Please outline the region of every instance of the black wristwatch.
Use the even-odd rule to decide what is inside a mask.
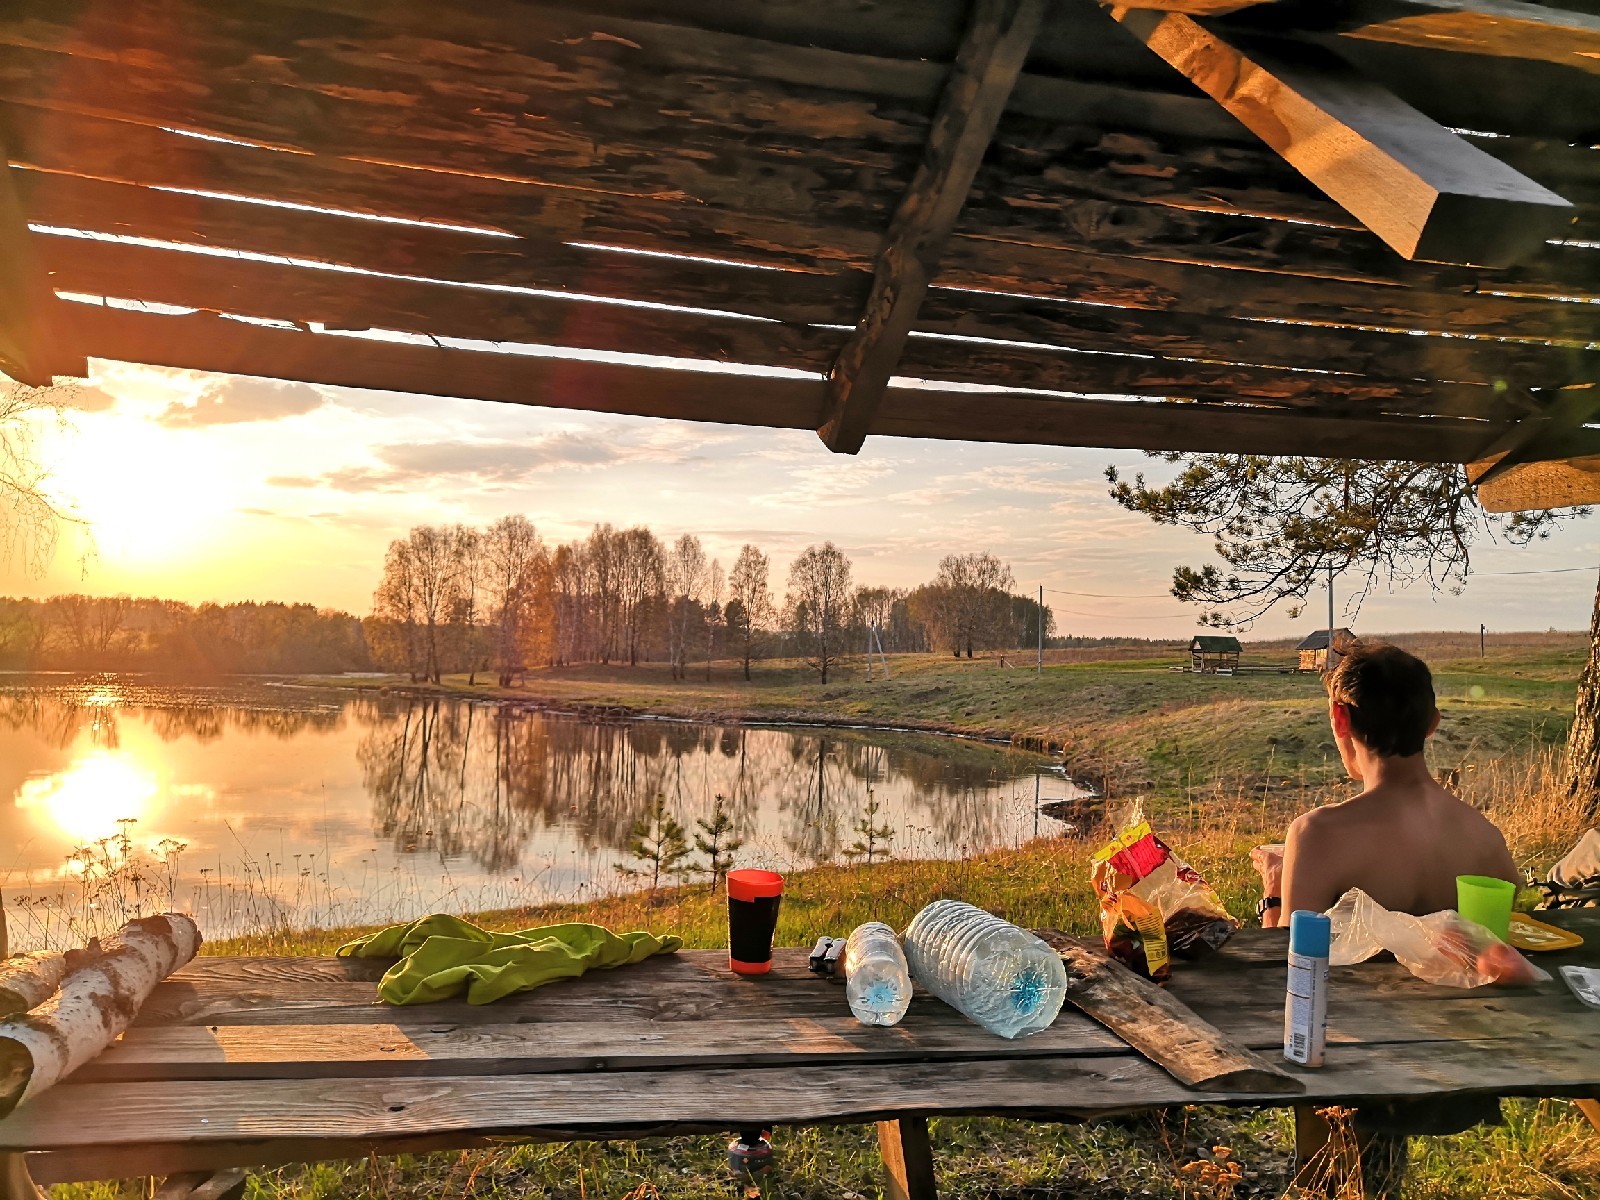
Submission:
[[[1258,919],[1263,918],[1269,910],[1282,908],[1282,898],[1277,896],[1264,896],[1258,903],[1256,910]]]

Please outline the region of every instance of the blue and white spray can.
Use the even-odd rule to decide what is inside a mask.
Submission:
[[[1319,1067],[1324,1064],[1325,1054],[1331,923],[1325,914],[1307,911],[1296,911],[1291,915],[1287,989],[1284,1022],[1284,1056],[1288,1061],[1307,1067]]]

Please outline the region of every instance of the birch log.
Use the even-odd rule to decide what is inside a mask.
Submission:
[[[67,956],[55,951],[42,951],[0,959],[0,1020],[4,1020],[37,1007],[55,993],[67,970]]]
[[[177,913],[134,920],[100,944],[100,953],[73,963],[58,992],[36,1011],[0,1023],[0,1117],[6,1116],[24,1099],[42,1092],[102,1052],[132,1021],[151,992],[164,977],[193,958],[202,940],[193,919]]]

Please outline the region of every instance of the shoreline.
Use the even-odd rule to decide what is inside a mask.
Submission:
[[[880,721],[860,716],[843,717],[814,710],[753,714],[743,709],[700,709],[594,703],[566,700],[539,693],[490,685],[492,694],[459,685],[387,682],[397,677],[366,677],[360,681],[322,677],[299,677],[281,685],[375,693],[409,699],[454,699],[526,712],[614,722],[651,721],[725,725],[749,728],[806,728],[928,735],[1012,748],[1058,759],[1065,748],[1057,741],[1031,734],[991,729],[966,729],[939,722]]]

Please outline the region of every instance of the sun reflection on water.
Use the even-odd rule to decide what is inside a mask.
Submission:
[[[17,807],[46,813],[56,826],[81,846],[118,834],[120,820],[147,821],[160,787],[154,775],[129,754],[96,747],[65,770],[24,781],[16,796]]]

